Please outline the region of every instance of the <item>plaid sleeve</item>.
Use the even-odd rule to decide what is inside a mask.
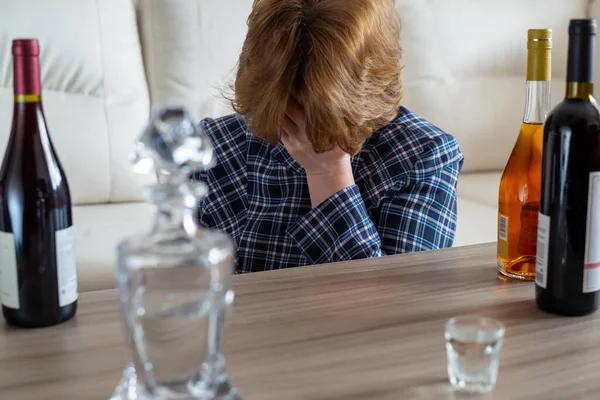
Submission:
[[[451,247],[454,240],[457,218],[457,198],[456,189],[459,173],[464,159],[455,138],[447,139],[441,136],[432,142],[414,165],[404,188],[392,191],[389,199],[384,199],[378,209],[377,218],[382,250],[388,254],[394,254]]]
[[[357,185],[353,185],[338,192],[314,208],[301,218],[287,230],[287,234],[296,242],[301,251],[310,263],[315,264],[361,258],[382,256],[379,235],[366,210],[364,203]]]
[[[246,217],[246,183],[247,179],[246,172],[246,132],[243,124],[239,117],[233,115],[215,119],[208,118],[201,121],[202,127],[210,138],[214,147],[214,152],[216,159],[216,165],[207,171],[198,172],[192,177],[196,180],[201,181],[208,185],[208,193],[199,206],[198,213],[199,220],[202,226],[210,228],[218,228],[230,234],[237,243],[240,229]]]
[[[462,157],[456,141],[452,140],[433,144],[420,158],[414,166],[405,185],[400,189],[390,191],[372,212],[373,220],[369,216],[358,187],[355,185],[338,192],[305,215],[289,228],[287,233],[296,243],[309,262],[314,264],[380,256],[405,252],[448,247],[452,245],[456,224],[456,186],[460,169],[462,165]]]

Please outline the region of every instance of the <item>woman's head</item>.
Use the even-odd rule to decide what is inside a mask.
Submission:
[[[273,144],[279,141],[279,130],[284,118],[288,103],[293,98],[303,107],[307,118],[307,134],[316,151],[327,151],[337,145],[350,154],[356,154],[374,131],[394,119],[402,96],[402,85],[400,76],[402,52],[399,41],[399,26],[393,0],[256,0],[248,22],[248,32],[240,58],[234,89],[233,109],[239,114],[247,117],[250,131]]]

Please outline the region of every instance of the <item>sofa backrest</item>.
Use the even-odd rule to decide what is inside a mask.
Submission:
[[[553,66],[553,103],[559,103],[564,95],[568,22],[571,17],[584,17],[587,0],[396,0],[396,8],[403,22],[402,37],[405,64],[404,77],[404,104],[458,138],[466,157],[464,172],[503,169],[518,134],[525,101],[526,46],[528,28],[552,28],[554,37]],[[190,106],[198,117],[223,115],[231,112],[220,95],[232,78],[246,31],[245,22],[252,6],[252,0],[139,0],[138,11],[147,74],[153,102],[181,102]],[[594,15],[600,16],[597,6]]]
[[[553,32],[552,73],[552,104],[558,104],[564,98],[569,18],[584,18],[587,0],[431,0],[427,1],[397,0],[397,9],[403,20],[402,40],[405,52],[405,105],[458,138],[465,156],[464,172],[503,169],[518,136],[525,103],[526,51],[527,30],[531,28],[551,28]],[[600,63],[596,63],[596,79],[600,80]],[[593,15],[600,18],[597,5]]]
[[[216,117],[231,113],[223,96],[223,91],[233,79],[239,54],[247,31],[246,21],[252,7],[252,0],[138,0],[138,19],[143,47],[146,70],[152,101],[156,103],[180,103],[188,106],[196,118],[207,116]]]
[[[140,186],[153,179],[130,172],[129,153],[132,143],[148,120],[150,103],[181,103],[191,108],[197,118],[223,115],[231,112],[221,95],[234,76],[237,59],[246,33],[246,20],[252,6],[251,0],[0,0],[0,155],[5,151],[12,116],[12,65],[10,53],[11,39],[15,37],[36,37],[40,39],[44,106],[52,137],[70,182],[72,195],[76,204],[140,200]],[[588,0],[428,0],[396,0],[396,7],[403,21],[402,41],[404,50],[404,104],[458,138],[466,157],[464,172],[502,169],[517,136],[523,109],[527,28],[548,27],[554,29],[553,74],[553,103],[563,98],[566,60],[568,18],[582,17]],[[596,4],[593,16],[600,16],[600,4]]]
[[[0,0],[0,158],[4,153],[10,130],[13,109],[11,44],[14,37],[34,37],[39,39],[44,109],[52,139],[69,181],[73,201],[77,204],[140,200],[140,185],[153,178],[134,174],[130,171],[129,154],[132,144],[148,119],[150,104],[133,2],[127,0]]]

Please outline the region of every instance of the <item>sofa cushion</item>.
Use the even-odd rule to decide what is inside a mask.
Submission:
[[[455,239],[453,247],[456,247],[497,241],[497,208],[468,199],[464,198],[459,195],[458,202],[458,219]]]
[[[81,292],[114,288],[116,284],[116,246],[122,239],[149,229],[153,220],[153,207],[145,203],[121,203],[123,204],[87,205],[74,207],[74,222],[76,237],[76,247],[79,287]],[[497,199],[497,184],[501,173],[490,173],[488,174],[466,174],[461,176],[459,180],[458,219],[456,236],[454,246],[461,246],[496,241]],[[485,196],[486,193],[494,193],[494,196]]]
[[[148,120],[149,98],[133,2],[121,0],[1,0],[0,10],[0,156],[4,153],[10,130],[12,115],[12,68],[11,45],[13,37],[37,37],[41,48],[40,59],[45,113],[51,136],[69,182],[73,200],[76,204],[140,200],[140,185],[152,178],[133,174],[130,170],[129,155],[132,143]]]
[[[120,204],[92,205],[75,206],[73,212],[76,256],[79,286],[80,292],[108,289],[116,287],[116,246],[124,238],[147,231],[153,221],[153,206],[146,203],[122,203]]]
[[[498,204],[498,193],[500,181],[502,173],[500,170],[495,172],[471,173],[465,173],[460,175],[458,185],[458,194],[459,198],[467,199],[474,202],[491,207],[497,210]]]
[[[492,242],[497,240],[497,230],[498,188],[502,172],[498,171],[497,172],[477,173],[464,173],[460,175],[458,185],[458,219],[456,236],[454,246],[461,246],[487,242]]]

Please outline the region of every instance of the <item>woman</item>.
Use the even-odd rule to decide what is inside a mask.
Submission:
[[[231,235],[237,246],[236,272],[250,272],[448,247],[452,245],[456,223],[456,185],[463,158],[456,140],[400,105],[402,92],[399,26],[393,0],[255,0],[233,90],[232,105],[236,115],[202,121],[202,125],[213,141],[218,162],[214,168],[196,176],[209,184],[209,194],[200,207],[199,214],[203,225],[220,229]]]

